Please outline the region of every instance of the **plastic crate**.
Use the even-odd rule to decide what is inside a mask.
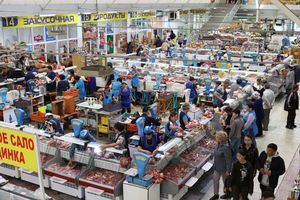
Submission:
[[[30,116],[31,121],[39,122],[42,123],[46,121],[45,113],[43,113],[39,111],[32,113]]]
[[[99,132],[102,133],[108,133],[109,131],[109,127],[108,126],[104,126],[100,125],[99,128]]]
[[[107,116],[101,116],[101,125],[109,126],[107,125],[109,125],[109,117]]]
[[[112,112],[117,110],[121,110],[122,109],[121,106],[121,102],[117,102],[119,103],[111,104],[113,103],[109,104],[103,104],[103,110],[108,112]]]

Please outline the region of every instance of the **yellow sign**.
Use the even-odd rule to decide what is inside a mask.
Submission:
[[[37,166],[37,162],[35,150],[36,150],[34,139],[35,136],[31,134],[16,130],[5,128],[0,127],[0,162],[1,162],[24,169],[36,172],[38,171]]]
[[[76,14],[61,14],[63,15],[43,16],[24,16],[6,17],[2,17],[2,24],[4,28],[26,28],[30,27],[49,26],[58,25],[77,24],[78,22],[78,15]]]
[[[181,16],[187,16],[189,13],[195,15],[196,14],[200,14],[201,15],[206,13],[207,11],[207,9],[192,9],[190,10],[181,10],[180,13]]]
[[[87,14],[83,14],[81,15],[81,19],[83,23],[88,22],[105,22],[112,21],[123,20],[127,20],[128,18],[128,13],[126,12],[98,12],[100,13]]]
[[[155,10],[151,10],[148,12],[139,12],[141,11],[137,12],[138,11],[134,12],[129,12],[129,15],[130,19],[145,19],[156,18],[156,12]]]

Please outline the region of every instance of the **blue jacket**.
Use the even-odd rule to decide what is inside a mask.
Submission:
[[[254,116],[254,119],[251,125],[248,129],[246,129],[244,134],[248,135],[249,134],[253,135],[251,136],[256,136],[258,133],[258,128],[256,122],[256,115],[254,110],[250,112],[249,112],[243,116],[243,119],[246,123],[250,114]]]
[[[128,86],[124,89],[121,89],[121,104],[122,108],[129,108],[131,104],[131,91],[129,87]]]
[[[102,92],[103,100],[102,99],[104,105],[105,104],[110,104],[112,101],[112,92],[109,92],[108,96],[105,92]]]
[[[84,81],[80,79],[81,80],[78,80],[75,84],[75,88],[78,89],[79,89],[79,93],[80,99],[84,99],[86,97],[86,93]]]
[[[139,79],[138,75],[136,75],[132,77],[131,82],[132,86],[134,87],[138,87],[139,85]],[[133,75],[137,73],[135,71],[132,71],[129,73]]]

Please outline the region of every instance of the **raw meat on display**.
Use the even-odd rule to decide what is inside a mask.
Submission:
[[[177,163],[175,164],[169,164],[162,172],[164,175],[166,179],[173,181],[176,183],[179,183],[179,180],[183,178],[189,173],[193,170],[193,169],[186,164],[184,163]]]
[[[44,164],[53,158],[54,156],[41,153],[40,156],[42,165],[43,164]]]
[[[213,116],[212,112],[208,111],[205,111],[203,114],[203,116],[209,119],[213,117]]]
[[[153,170],[150,170],[146,173],[152,176],[153,178],[153,183],[158,184],[160,184],[164,179],[165,178],[163,173],[160,172],[160,171],[156,169],[151,169]]]
[[[114,172],[109,170],[101,169],[97,169],[90,171],[85,175],[83,177],[84,179],[95,182],[105,185],[114,186],[123,179],[124,175],[120,173]]]
[[[55,139],[53,139],[45,137],[40,137],[40,142],[43,143],[44,143],[52,147],[57,147],[61,149],[65,149],[65,150],[69,148],[70,147],[70,143],[67,143],[67,142]]]
[[[50,171],[55,172],[60,174],[70,176],[76,178],[74,177],[78,176],[81,170],[81,167],[77,166],[73,168],[74,167],[70,167],[67,165],[62,165],[59,163],[55,163],[53,164],[46,168],[48,169],[46,170]]]
[[[198,128],[199,129],[204,129],[204,125],[203,125],[197,120],[191,120],[186,127],[190,129]]]
[[[217,147],[217,142],[214,140],[206,137],[202,139],[201,139],[198,144],[200,145],[198,146],[200,146],[207,149],[211,150],[215,149],[216,145]]]
[[[204,162],[205,160],[210,154],[209,152],[204,151],[200,148],[196,148],[191,150],[186,150],[180,157],[187,163],[189,163],[195,166],[200,163]]]

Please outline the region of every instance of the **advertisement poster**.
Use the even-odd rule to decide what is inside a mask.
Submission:
[[[104,49],[105,47],[105,35],[104,31],[100,31],[99,34],[99,49]]]
[[[114,39],[113,35],[107,35],[107,54],[113,54],[114,52]]]
[[[49,34],[49,28],[47,27],[45,27],[45,33],[46,41],[55,41],[56,40],[56,36],[50,35]]]
[[[27,133],[20,131],[1,127],[0,130],[0,163],[2,162],[13,166],[20,167],[20,168],[36,172],[38,171],[37,167],[36,150],[34,139],[35,135]]]

